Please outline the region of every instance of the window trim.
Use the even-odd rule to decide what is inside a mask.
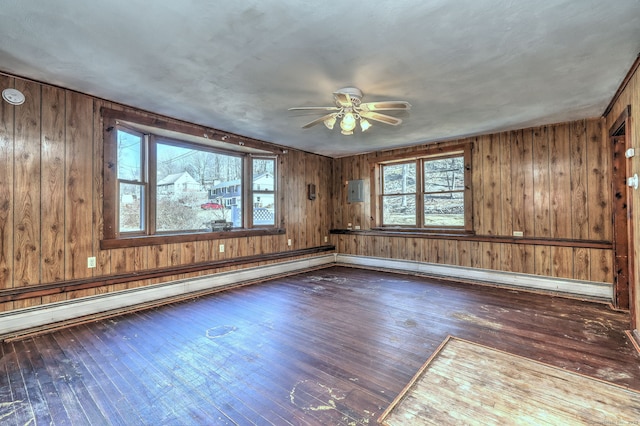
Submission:
[[[100,242],[101,249],[135,247],[151,245],[255,236],[284,234],[281,199],[277,191],[281,186],[282,172],[280,166],[279,154],[286,152],[278,147],[248,138],[226,134],[210,129],[171,120],[164,120],[133,112],[102,108],[103,140],[103,196],[102,211],[103,227]],[[133,232],[122,235],[118,232],[118,203],[117,130],[119,126],[144,135],[149,133],[149,129],[158,130],[148,137],[143,138],[143,143],[149,143],[148,156],[155,155],[153,151],[155,144],[146,140],[155,137],[175,143],[182,143],[190,147],[200,145],[215,152],[234,154],[243,157],[243,177],[246,188],[243,195],[243,209],[250,207],[253,196],[251,179],[254,158],[273,158],[275,168],[274,181],[274,201],[276,205],[273,225],[261,225],[253,227],[247,218],[248,214],[243,214],[243,228],[226,231],[162,232],[150,235]],[[147,183],[149,187],[156,185],[154,173],[149,173]],[[147,228],[156,219],[145,210]],[[145,167],[149,167],[149,159],[144,157]],[[152,192],[150,202],[155,202],[155,192]],[[185,135],[185,140],[176,138],[177,135]]]
[[[274,177],[273,190],[262,190],[253,188],[254,175],[253,174],[253,167],[250,167],[249,174],[250,172],[250,177],[247,181],[251,186],[250,193],[250,197],[247,197],[247,208],[253,210],[254,198],[256,195],[260,196],[272,193],[275,206],[274,211],[274,225],[265,224],[261,225],[256,225],[254,220],[255,218],[253,214],[251,216],[251,223],[247,225],[251,229],[271,228],[277,225],[277,219],[279,216],[279,212],[281,208],[281,202],[276,202],[279,189],[279,183],[275,174]],[[274,163],[274,169],[277,175],[278,169],[277,165],[278,161],[277,157],[272,157],[256,155],[253,158],[273,159]]]
[[[473,225],[473,197],[471,169],[473,144],[468,142],[443,146],[439,146],[427,148],[418,152],[413,152],[409,155],[397,154],[378,158],[372,169],[371,183],[373,181],[373,189],[371,193],[371,215],[374,225],[371,229],[382,231],[405,232],[415,232],[439,234],[474,234]],[[462,153],[464,164],[464,225],[460,227],[439,227],[435,226],[421,227],[410,225],[383,225],[382,218],[382,166],[388,164],[412,162],[424,159],[435,159],[453,157],[457,153]],[[422,222],[417,215],[423,215],[422,201],[417,198],[425,193],[416,191],[416,217],[417,223]],[[417,175],[416,179],[423,179],[423,170],[416,170]]]

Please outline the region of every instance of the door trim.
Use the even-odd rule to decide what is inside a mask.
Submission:
[[[624,155],[626,149],[630,147],[630,139],[629,135],[631,111],[630,104],[623,111],[609,130],[608,137],[611,148],[612,162],[612,206],[614,270],[614,306],[619,309],[630,310],[632,321],[635,314],[633,307],[634,302],[633,239],[632,204],[632,194],[625,182],[630,169],[630,161]],[[624,215],[621,219],[620,215]]]

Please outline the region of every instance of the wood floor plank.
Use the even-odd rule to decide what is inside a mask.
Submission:
[[[54,422],[51,413],[60,412],[64,412],[64,407],[56,397],[47,402],[46,394],[55,394],[55,390],[51,385],[51,379],[45,370],[43,361],[31,338],[24,341],[18,342],[14,345],[25,385],[35,424],[50,424]]]
[[[141,420],[119,390],[114,385],[110,377],[105,374],[100,363],[95,360],[82,344],[82,340],[75,340],[70,329],[64,329],[52,336],[61,343],[77,341],[78,345],[69,345],[64,349],[77,363],[77,367],[80,371],[83,377],[83,381],[87,382],[87,390],[91,394],[91,398],[105,415],[111,424],[116,425],[127,425],[133,420]]]
[[[197,355],[198,349],[190,344],[193,340],[186,342],[177,341],[178,335],[172,332],[172,325],[167,320],[163,323],[161,329],[154,331],[149,329],[149,325],[143,328],[137,327],[141,315],[136,315],[136,318],[128,317],[122,320],[128,323],[128,332],[136,336],[140,332],[159,333],[169,338],[169,343],[153,351],[147,351],[144,345],[133,344],[135,337],[129,337],[128,344],[147,365],[153,366],[155,373],[160,377],[171,380],[171,385],[176,389],[180,388],[189,393],[189,402],[184,404],[186,409],[190,407],[198,407],[215,406],[218,411],[228,411],[227,416],[236,419],[242,418],[245,424],[259,424],[262,420],[261,415],[242,400],[231,393],[228,387],[221,386],[219,382],[212,380],[211,359],[202,359],[200,363],[190,363]],[[206,418],[210,415],[204,412],[200,414]],[[209,368],[198,368],[201,364]],[[197,413],[190,413],[190,416],[195,417]]]
[[[95,422],[114,424],[146,424],[183,423],[246,425],[345,425],[372,424],[448,334],[621,385],[640,390],[640,358],[624,333],[629,321],[628,314],[610,310],[606,305],[494,287],[439,281],[428,278],[343,267],[333,267],[217,293],[212,295],[71,328],[19,342],[1,343],[0,397],[14,405],[0,406],[0,421],[22,426],[34,417],[60,424]],[[455,383],[443,374],[433,389],[433,396],[455,392]],[[469,398],[465,406],[457,407],[460,416],[472,416],[478,405],[495,403],[488,400]],[[472,378],[470,364],[461,365],[461,379],[477,385],[482,378]],[[496,414],[495,423],[508,422]],[[551,403],[555,395],[543,395]]]
[[[100,336],[100,331],[103,325],[100,321],[90,325],[82,325],[59,331],[60,336],[72,341],[77,341],[91,357],[93,364],[89,361],[93,375],[104,378],[108,378],[109,382],[101,382],[104,388],[111,388],[115,391],[110,393],[109,401],[119,409],[126,413],[126,420],[132,422],[144,419],[151,413],[152,407],[144,398],[145,393],[141,381],[133,378],[126,365],[122,363],[118,349],[113,346],[105,345]],[[85,361],[83,357],[79,357],[79,362]]]
[[[144,377],[140,391],[144,397],[145,404],[153,407],[142,415],[143,419],[156,419],[163,423],[180,423],[192,418],[192,422],[207,416],[200,408],[203,401],[194,401],[194,389],[184,389],[179,382],[174,381],[171,375],[171,370],[162,370],[144,357],[136,349],[136,345],[131,343],[135,333],[129,326],[126,321],[119,320],[106,323],[98,337],[118,354],[119,365],[125,364],[129,372],[126,381],[131,384],[138,383],[139,378]],[[144,346],[144,351],[151,353],[155,351],[161,351],[162,342],[156,344]],[[202,381],[191,384],[195,387],[202,385]],[[131,391],[126,391],[126,397],[133,396]],[[240,424],[250,424],[247,422],[236,422]]]
[[[12,345],[0,345],[0,420],[8,425],[18,425],[17,414],[18,409],[20,409],[23,402],[15,398],[11,383],[11,378],[13,371],[17,369]]]
[[[210,360],[211,367],[216,366],[210,373],[215,373],[217,380],[227,387],[228,392],[239,398],[247,398],[249,402],[254,401],[257,395],[247,390],[254,389],[266,380],[275,383],[281,382],[292,373],[295,377],[299,377],[298,365],[287,360],[287,355],[283,352],[277,352],[277,359],[265,359],[265,341],[255,342],[261,338],[256,333],[241,338],[242,330],[252,327],[250,323],[241,323],[241,318],[238,314],[228,319],[223,312],[215,309],[216,317],[214,321],[208,316],[202,318],[197,314],[203,310],[186,313],[189,317],[193,325],[192,329],[200,329],[200,336],[212,334],[212,340],[206,339],[215,346],[215,354]],[[281,387],[278,390],[280,394],[280,399],[286,401],[291,391],[291,387]],[[225,339],[216,337],[224,337],[228,330],[232,330],[231,345],[225,345]],[[243,365],[236,360],[247,360],[253,364],[241,369],[237,367]],[[268,369],[258,368],[252,363],[259,360],[261,365],[268,365]],[[328,403],[319,399],[316,405],[320,406]],[[273,389],[264,389],[263,392],[269,392],[273,393]],[[286,364],[286,368],[282,368],[279,364]],[[234,322],[238,327],[228,325]],[[293,384],[295,379],[290,379]],[[282,424],[279,420],[276,424]]]
[[[22,361],[20,357],[21,353],[16,350],[15,345],[8,349],[5,353],[3,360],[6,364],[8,373],[8,384],[11,389],[11,400],[6,401],[9,412],[13,412],[16,423],[21,425],[33,421],[34,417],[33,409],[29,403],[28,389],[25,382],[21,368]],[[28,382],[32,380],[32,377],[27,377]]]
[[[207,377],[208,383],[215,382],[225,392],[239,400],[251,405],[260,416],[267,422],[277,424],[291,424],[287,418],[291,416],[279,406],[276,401],[269,400],[273,389],[261,389],[260,384],[263,380],[255,374],[255,367],[250,365],[238,372],[225,366],[234,364],[233,359],[237,358],[250,361],[260,356],[254,353],[244,354],[235,351],[231,353],[226,353],[214,342],[206,336],[206,326],[199,325],[198,317],[182,311],[190,316],[193,328],[201,330],[197,336],[187,336],[180,332],[184,329],[169,325],[164,331],[171,336],[170,340],[186,372],[190,372]],[[235,340],[238,347],[244,347],[245,343]],[[152,315],[149,320],[154,321],[158,315]],[[156,313],[163,315],[161,311]]]
[[[59,399],[69,420],[69,424],[89,424],[90,421],[76,393],[75,385],[81,384],[82,378],[78,376],[77,372],[74,368],[74,360],[68,359],[51,336],[47,338],[41,339],[34,339],[34,343],[42,357],[44,368],[48,377],[47,381],[52,387],[52,394],[48,395],[48,400],[52,401],[54,397]],[[61,416],[61,411],[55,414]]]
[[[279,326],[271,324],[267,331],[271,328],[275,329],[271,335],[265,336],[261,340],[260,345],[261,349],[273,344],[275,348],[282,349],[278,359],[287,362],[287,369],[291,370],[295,368],[308,380],[311,376],[318,383],[347,390],[354,387],[353,376],[345,377],[338,374],[339,367],[336,362],[330,363],[330,359],[339,360],[340,365],[349,362],[342,352],[338,358],[334,355],[343,348],[336,347],[331,353],[324,356],[319,356],[315,353],[317,345],[310,341],[304,341],[307,337],[315,334],[306,329],[307,333],[300,333],[292,337],[286,335],[282,338],[278,337],[283,333],[278,330]],[[330,346],[332,341],[340,341],[336,339],[327,339],[322,342]],[[258,334],[259,330],[249,331],[252,335]],[[356,362],[361,363],[363,357],[359,357]],[[370,398],[376,398],[375,394],[370,394]],[[354,413],[343,413],[348,417]],[[291,344],[291,340],[296,342],[295,347]],[[325,371],[330,371],[332,375],[327,375]],[[246,313],[247,309],[242,308],[242,312]],[[326,406],[327,401],[323,401]]]

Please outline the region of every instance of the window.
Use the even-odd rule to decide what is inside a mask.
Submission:
[[[262,160],[253,161],[253,169],[252,173],[253,179],[253,222],[255,226],[275,225],[275,219],[273,206],[275,205],[275,182],[274,171],[275,163]]]
[[[379,164],[378,216],[381,227],[395,227],[462,230],[471,231],[470,168],[464,165],[470,163],[470,154],[467,147],[459,147],[446,152],[407,159],[397,159]]]
[[[222,143],[208,144],[206,140],[199,142],[191,135],[185,134],[183,140],[177,132],[166,132],[161,129],[150,129],[146,126],[113,120],[113,126],[109,126],[105,138],[105,239],[120,239],[182,234],[199,234],[218,231],[276,228],[276,155],[249,149],[235,150],[221,148]]]

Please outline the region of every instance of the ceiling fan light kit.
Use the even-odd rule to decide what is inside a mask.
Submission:
[[[386,124],[397,126],[403,121],[399,118],[377,112],[378,111],[407,111],[412,107],[407,101],[386,101],[362,103],[362,93],[358,88],[350,87],[346,87],[338,90],[333,93],[335,106],[319,107],[297,107],[289,108],[290,111],[295,110],[318,111],[333,111],[301,127],[308,128],[313,126],[322,122],[328,129],[332,130],[339,118],[340,122],[340,127],[342,135],[352,135],[359,123],[362,133],[372,126],[370,120],[377,121]]]

